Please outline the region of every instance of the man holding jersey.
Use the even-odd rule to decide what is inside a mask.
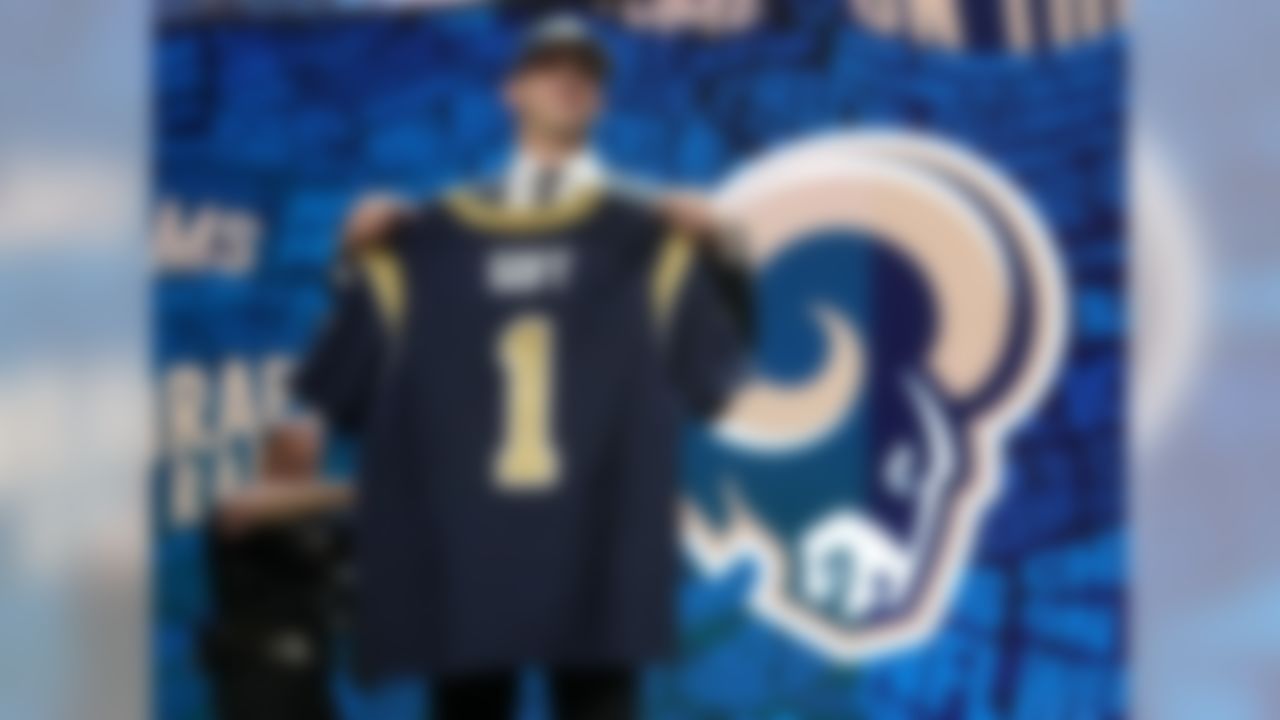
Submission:
[[[502,88],[516,131],[514,158],[500,175],[414,208],[372,200],[356,211],[338,278],[334,311],[298,373],[297,397],[333,431],[353,434],[363,447],[354,503],[357,575],[354,617],[358,670],[371,678],[424,674],[432,681],[436,717],[504,720],[514,716],[517,672],[530,665],[546,670],[557,718],[576,720],[636,717],[636,671],[673,650],[677,441],[681,417],[714,415],[736,387],[751,326],[745,279],[698,202],[675,196],[658,197],[616,181],[590,147],[592,130],[603,109],[610,57],[585,25],[562,16],[536,26],[522,45]],[[351,493],[328,485],[259,487],[225,508],[230,526],[301,516],[348,505]]]

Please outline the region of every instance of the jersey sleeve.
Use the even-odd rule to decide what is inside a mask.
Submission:
[[[660,251],[653,282],[654,309],[663,343],[670,378],[688,409],[698,417],[711,418],[722,408],[744,377],[747,357],[753,334],[754,314],[750,299],[750,280],[744,268],[734,266],[706,249],[706,245],[696,240],[676,235],[666,241]]]
[[[389,362],[398,331],[405,297],[403,272],[395,247],[367,251],[343,259],[336,270],[333,285],[333,303],[330,313],[303,359],[293,382],[293,393],[301,403],[322,415],[331,426],[343,432],[358,433],[364,426]]]

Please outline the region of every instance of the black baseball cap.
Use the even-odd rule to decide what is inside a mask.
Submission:
[[[588,24],[574,15],[557,15],[538,22],[529,29],[524,37],[511,69],[512,74],[517,74],[550,59],[557,58],[573,58],[599,79],[606,79],[611,69],[611,59],[606,47],[596,36]]]

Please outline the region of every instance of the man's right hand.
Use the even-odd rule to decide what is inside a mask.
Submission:
[[[408,219],[412,212],[410,204],[399,196],[384,192],[373,192],[361,196],[354,204],[346,220],[343,233],[343,250],[358,252],[373,248],[387,241],[394,233],[397,227]]]

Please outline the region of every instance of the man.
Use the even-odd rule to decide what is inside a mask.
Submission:
[[[356,245],[340,273],[336,309],[297,377],[297,394],[333,428],[358,435],[363,449],[356,512],[358,585],[355,618],[359,670],[373,677],[425,672],[433,681],[436,717],[507,720],[514,711],[517,671],[528,664],[547,668],[557,716],[565,720],[635,717],[637,669],[672,650],[676,532],[673,523],[678,426],[682,411],[708,416],[718,410],[738,379],[747,327],[742,277],[718,271],[711,248],[672,231],[707,224],[696,203],[677,198],[654,204],[615,187],[588,144],[602,108],[610,58],[584,25],[561,17],[534,28],[512,68],[502,93],[516,123],[516,155],[503,176],[399,216],[382,204],[365,204],[351,229]],[[327,491],[298,504],[267,491],[256,502],[266,515],[286,516],[346,502],[339,492]]]

